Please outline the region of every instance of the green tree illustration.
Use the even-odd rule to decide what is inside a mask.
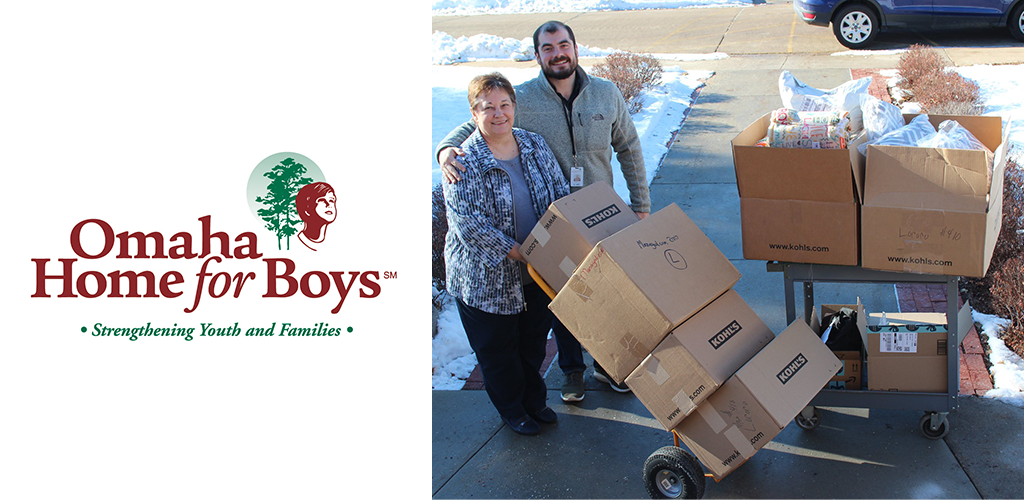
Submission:
[[[270,179],[266,195],[257,197],[256,201],[266,206],[257,211],[258,215],[267,223],[265,227],[277,235],[278,246],[281,250],[281,239],[285,239],[287,247],[290,251],[290,237],[298,232],[297,226],[302,222],[297,213],[294,200],[299,189],[303,186],[312,182],[313,178],[303,177],[307,170],[303,164],[295,162],[293,158],[286,158],[263,175]]]

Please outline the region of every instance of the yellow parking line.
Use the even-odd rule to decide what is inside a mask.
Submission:
[[[791,25],[791,29],[787,46],[787,53],[792,53],[793,37],[795,32],[795,28],[797,20],[797,16],[794,10],[793,16],[793,20]]]
[[[686,23],[681,26],[676,30],[657,41],[651,44],[644,52],[651,52],[655,46],[660,45],[668,39],[679,33],[689,26],[710,16],[708,15]]]

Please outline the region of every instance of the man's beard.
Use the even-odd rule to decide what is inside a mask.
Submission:
[[[574,74],[577,66],[570,58],[569,60],[569,64],[564,70],[558,71],[552,69],[551,65],[542,66],[542,71],[546,77],[558,80],[563,80],[568,78]]]

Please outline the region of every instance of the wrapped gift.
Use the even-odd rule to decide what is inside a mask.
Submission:
[[[771,120],[768,131],[768,143],[769,147],[816,149],[845,149],[851,137],[849,114],[843,111],[801,112],[787,108],[779,108],[772,113]]]

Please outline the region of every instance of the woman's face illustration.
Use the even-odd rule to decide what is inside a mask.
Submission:
[[[336,218],[337,214],[336,209],[336,198],[334,193],[329,191],[325,195],[318,198],[315,201],[316,206],[315,213],[328,223],[332,223]]]

